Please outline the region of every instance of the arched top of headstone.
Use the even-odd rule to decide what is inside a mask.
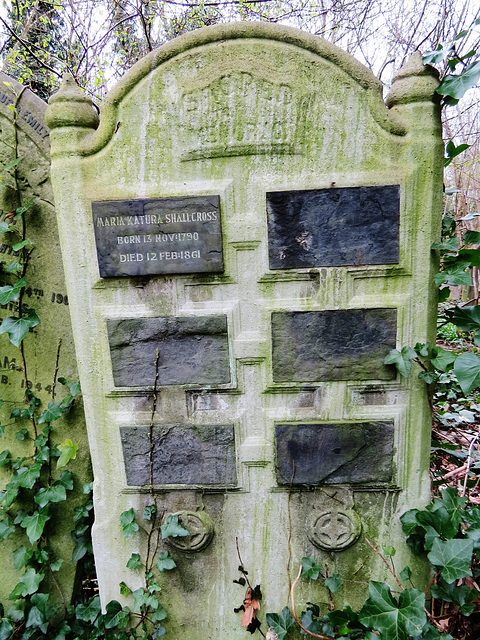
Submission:
[[[276,108],[288,110],[288,100],[292,98],[292,110],[296,110],[299,119],[307,120],[313,94],[321,96],[324,102],[334,95],[338,103],[343,103],[342,86],[346,95],[363,93],[362,108],[386,132],[395,136],[404,136],[409,128],[408,120],[396,109],[387,109],[382,96],[382,84],[365,66],[330,42],[294,28],[266,23],[240,22],[207,27],[182,35],[152,52],[133,66],[110,92],[101,106],[100,125],[96,131],[79,142],[76,151],[79,155],[90,155],[104,148],[120,127],[128,127],[119,114],[122,103],[131,99],[138,99],[149,100],[159,87],[154,78],[163,73],[161,97],[166,111],[169,107],[168,101],[175,102],[177,110],[188,120],[187,113],[194,101],[215,101],[215,94],[230,91],[236,94],[236,112],[248,112],[249,106],[258,109],[258,100],[262,101],[267,110]],[[183,65],[189,76],[183,83],[170,72],[173,63]],[[406,78],[409,89],[408,97],[400,102],[414,102],[425,98],[415,96],[415,84],[411,78]],[[245,86],[244,102],[239,110],[239,98]],[[430,101],[435,88],[429,75]],[[248,93],[255,95],[256,104],[249,104]],[[254,51],[258,53],[258,65],[252,64],[255,57]],[[423,70],[415,69],[413,75],[423,75]],[[289,133],[286,137],[294,138],[289,123]],[[190,122],[184,121],[184,130],[190,127]],[[300,60],[303,67],[295,73]],[[61,126],[52,120],[51,127]],[[309,66],[317,70],[310,74]],[[219,50],[223,51],[220,65]],[[66,84],[59,93],[66,90]]]
[[[0,113],[8,119],[13,121],[12,105],[17,105],[16,107],[18,116],[17,121],[19,127],[31,140],[45,157],[49,158],[50,144],[49,133],[49,129],[45,121],[45,112],[47,108],[47,104],[29,89],[4,73],[0,71]]]

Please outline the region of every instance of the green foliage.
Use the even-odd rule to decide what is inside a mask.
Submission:
[[[435,617],[430,615],[431,605],[426,608],[426,596],[450,604],[465,617],[470,616],[475,609],[480,593],[477,589],[464,583],[464,579],[477,574],[475,550],[480,549],[480,506],[470,506],[464,497],[459,496],[454,488],[448,487],[442,494],[423,510],[414,509],[406,512],[401,518],[402,528],[407,537],[407,543],[416,555],[426,554],[435,575],[432,586],[426,594],[411,586],[405,588],[400,581],[411,582],[412,571],[406,566],[397,577],[392,563],[391,572],[401,591],[394,593],[386,582],[370,581],[368,598],[358,612],[354,611],[348,605],[341,609],[334,608],[322,615],[320,605],[309,603],[300,616],[301,625],[311,633],[336,638],[371,640],[379,639],[394,640],[453,640],[450,635],[443,632]],[[281,638],[291,637],[296,620],[286,606],[280,614],[267,613],[267,624]],[[322,568],[312,556],[303,558],[301,578],[318,580]],[[342,585],[341,575],[336,574],[323,580],[331,594]],[[392,558],[395,554],[394,548],[386,548],[383,555],[376,551],[388,565],[385,556]]]
[[[272,613],[267,613],[266,618],[267,626],[273,630],[277,635],[279,640],[284,640],[289,630],[295,626],[295,621],[288,607],[285,607],[280,614]]]
[[[171,514],[167,516],[165,523],[161,525],[161,534],[163,539],[170,537],[185,537],[190,535],[187,529],[184,528],[179,522],[178,515],[174,514]]]

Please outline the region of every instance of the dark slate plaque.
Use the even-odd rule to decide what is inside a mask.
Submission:
[[[272,313],[272,353],[273,381],[278,382],[313,382],[343,380],[389,380],[395,378],[395,367],[383,365],[383,360],[396,345],[396,309],[355,309],[349,310],[315,311],[301,312],[296,311]]]
[[[100,274],[101,278],[128,276],[138,276],[162,274],[217,273],[223,271],[223,258],[219,195],[203,196],[92,202],[93,221]]]
[[[307,267],[355,265],[394,264],[399,262],[399,229],[400,189],[398,185],[338,188],[297,191],[287,191],[266,193],[267,203],[270,269],[289,269]]]
[[[376,421],[370,422],[332,424],[279,424],[275,426],[277,481],[279,485],[290,485],[294,469],[293,485],[312,485],[340,483],[352,483],[391,482],[393,474],[393,451],[394,425],[393,421]]]
[[[150,386],[154,385],[156,352],[159,351],[158,385],[191,384],[201,385],[230,383],[230,373],[227,326],[226,316],[205,316],[201,317],[169,317],[114,319],[107,320],[107,325],[115,386],[131,387]]]
[[[153,484],[175,484],[229,486],[236,484],[236,470],[234,429],[233,425],[203,425],[199,426],[181,425],[169,425],[153,427]],[[149,427],[122,427],[120,430],[128,485],[143,486],[150,484],[150,473],[149,454],[150,450]]]

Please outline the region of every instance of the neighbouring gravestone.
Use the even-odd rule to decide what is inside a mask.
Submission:
[[[25,392],[27,386],[41,400],[44,409],[50,400],[59,344],[58,375],[73,381],[78,380],[69,311],[50,177],[50,148],[49,131],[44,118],[47,105],[28,89],[4,74],[0,72],[0,167],[6,167],[14,158],[17,137],[19,186],[23,205],[35,196],[35,201],[26,214],[28,238],[33,241],[33,249],[25,278],[27,283],[22,306],[24,312],[34,307],[41,321],[24,340],[28,379],[26,384],[21,367],[20,350],[10,343],[7,335],[0,335],[0,374],[1,424],[6,425],[4,434],[0,441],[1,450],[9,449],[13,457],[33,454],[33,441],[16,439],[15,434],[25,427],[24,421],[15,422],[9,416],[14,407],[25,408]],[[70,465],[77,475],[76,495],[66,503],[61,503],[53,509],[57,530],[49,541],[57,556],[64,560],[58,575],[59,582],[68,599],[74,585],[76,565],[71,562],[73,545],[70,533],[75,526],[72,519],[74,507],[85,500],[82,490],[82,482],[87,482],[90,474],[89,454],[82,406],[78,403],[71,414],[57,423],[52,433],[52,441],[60,443],[69,438],[79,445],[77,460]],[[8,608],[8,597],[23,573],[14,570],[12,552],[26,541],[17,534],[1,542],[0,565],[0,601]],[[11,221],[8,215],[17,208],[18,202],[11,178],[2,170],[2,183],[10,185],[0,191],[0,222]],[[13,283],[12,277],[3,269],[17,258],[7,233],[0,237],[0,257],[3,267],[0,276],[1,286]],[[1,320],[18,313],[18,303],[13,302],[1,306]],[[18,127],[15,134],[12,108],[16,107]],[[0,489],[9,477],[1,468]],[[62,386],[57,384],[57,394],[61,398]]]
[[[384,564],[366,543],[397,548],[396,566],[412,563],[398,519],[405,510],[428,503],[430,418],[425,385],[414,376],[402,381],[382,361],[393,347],[434,339],[436,302],[430,246],[440,231],[442,151],[436,78],[415,54],[397,74],[385,107],[381,84],[360,64],[328,42],[296,30],[273,25],[242,23],[201,29],[170,42],[135,65],[109,95],[101,108],[100,125],[89,101],[67,75],[59,92],[51,98],[47,119],[52,131],[52,175],[95,474],[94,547],[102,601],[120,598],[119,582],[138,587],[142,578],[124,567],[133,551],[145,556],[145,530],[123,539],[119,514],[133,507],[140,523],[153,486],[163,514],[178,513],[192,535],[174,542],[175,571],[163,580],[162,601],[170,612],[166,626],[173,638],[244,638],[236,608],[245,596],[235,580],[239,562],[235,539],[252,582],[262,584],[262,610],[279,611],[288,601],[287,563],[297,568],[302,556],[316,554],[319,563],[344,576],[344,587],[335,595],[355,605],[365,593],[361,581],[389,577]],[[328,600],[328,592],[304,586],[299,598]],[[154,385],[158,387],[157,413],[151,419]]]

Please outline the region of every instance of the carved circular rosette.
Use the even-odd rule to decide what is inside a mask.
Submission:
[[[311,519],[308,536],[311,542],[318,548],[329,551],[340,551],[349,547],[355,543],[360,536],[362,528],[360,519],[356,513],[351,510],[339,510],[334,509],[320,512],[315,512]]]
[[[209,515],[204,511],[181,511],[174,514],[178,516],[178,521],[185,529],[189,531],[190,536],[180,537],[173,537],[167,538],[165,542],[170,546],[180,551],[191,553],[199,552],[203,550],[209,545],[213,538],[214,534],[214,528],[213,523]]]

